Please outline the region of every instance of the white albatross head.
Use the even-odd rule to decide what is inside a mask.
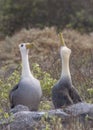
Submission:
[[[24,55],[28,54],[29,49],[32,48],[32,44],[28,43],[22,43],[18,45],[20,46],[19,47],[21,54],[26,54]]]
[[[65,46],[61,46],[60,51],[61,58],[69,58],[69,57],[71,53],[71,49],[69,49],[69,48]]]

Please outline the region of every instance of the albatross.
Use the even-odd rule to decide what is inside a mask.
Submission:
[[[60,78],[57,83],[53,86],[52,91],[52,100],[55,108],[59,108],[67,106],[73,104],[77,103],[82,101],[82,100],[79,95],[77,91],[73,85],[72,83],[70,71],[69,66],[69,61],[71,52],[71,48],[70,50],[65,44],[64,41],[62,34],[60,34],[60,37],[62,45],[60,48],[60,53],[62,61],[62,70]]]
[[[18,105],[22,105],[26,106],[32,111],[37,111],[39,106],[40,101],[42,94],[42,92],[39,80],[34,77],[31,72],[30,69],[28,58],[29,47],[30,49],[32,46],[32,44],[28,43],[21,43],[20,45],[19,43],[19,48],[21,53],[22,61],[22,72],[21,77],[19,83],[15,86],[14,87],[10,92],[9,95],[9,97],[11,108],[13,108]]]

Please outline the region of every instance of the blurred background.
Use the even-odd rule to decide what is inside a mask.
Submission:
[[[16,32],[23,28],[30,29],[28,28],[37,27],[42,28],[46,26],[51,27],[51,26],[55,26],[60,29],[67,28],[71,28],[76,29],[82,32],[83,31],[87,32],[93,31],[93,1],[91,0],[69,0],[26,0],[18,0],[20,1],[12,0],[0,0],[0,29],[1,35],[12,35]]]
[[[46,101],[51,100],[51,89],[54,83],[60,78],[61,70],[61,62],[59,53],[59,49],[61,45],[60,40],[58,34],[61,31],[64,37],[66,45],[73,51],[70,58],[70,66],[73,83],[78,90],[83,100],[89,102],[93,103],[93,0],[17,0],[0,0],[0,100],[1,104],[0,106],[0,110],[5,110],[9,108],[8,97],[8,93],[13,86],[18,82],[20,78],[21,68],[21,61],[19,49],[18,44],[22,42],[34,42],[35,46],[30,52],[29,57],[31,68],[34,75],[41,81],[42,87]]]

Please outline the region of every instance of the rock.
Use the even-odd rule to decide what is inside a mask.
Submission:
[[[15,106],[12,110],[11,108],[10,113],[16,113],[22,111],[29,111],[29,108],[26,106],[20,105]]]
[[[48,113],[49,116],[57,116],[62,118],[63,119],[69,118],[71,116],[65,112],[61,109],[57,109],[55,110],[50,110]]]
[[[33,120],[35,119],[32,118],[32,113],[28,111],[21,111],[23,112],[18,112],[14,114],[14,119],[13,117],[14,121],[10,124],[9,123],[10,129],[11,130],[34,130],[35,125],[36,127],[37,122]]]
[[[65,127],[69,124],[75,122],[75,121],[80,123],[84,126],[82,127],[88,128],[88,130],[89,130],[89,128],[93,127],[93,104],[88,104],[90,103],[81,102],[83,103],[79,103],[75,104],[63,109],[57,109],[48,111],[38,112],[40,111],[36,112],[29,111],[29,109],[25,106],[19,105],[12,109],[11,112],[13,113],[8,119],[3,121],[4,122],[0,122],[0,130],[35,130],[35,127],[36,129],[38,125],[41,128],[37,130],[43,130],[44,124],[41,124],[40,122],[42,118],[49,123],[49,121],[55,117],[60,118],[61,118],[63,123],[65,123]],[[91,115],[91,119],[90,117]]]
[[[93,112],[92,109],[93,111],[93,104],[90,104],[85,102],[81,102],[70,106],[65,109],[65,111],[73,116],[77,116],[83,114],[90,114],[88,113]]]

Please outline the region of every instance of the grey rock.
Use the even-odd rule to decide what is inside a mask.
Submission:
[[[39,124],[40,126],[39,121],[41,121],[41,119],[43,116],[45,120],[49,122],[49,118],[50,119],[53,117],[57,116],[58,118],[62,118],[62,122],[63,120],[66,126],[68,124],[72,122],[73,122],[73,118],[76,120],[74,121],[78,121],[83,124],[86,129],[86,126],[88,126],[88,129],[92,127],[93,127],[93,104],[88,104],[90,103],[81,102],[83,103],[79,103],[75,104],[63,109],[54,109],[54,110],[38,112],[34,111],[29,111],[29,109],[27,107],[20,105],[17,106],[10,111],[14,113],[8,118],[10,119],[5,120],[0,122],[0,130],[35,130],[35,129]],[[37,130],[42,130],[43,128],[39,129]],[[41,126],[41,127],[43,126],[44,127],[43,123]],[[88,117],[86,121],[86,116]]]
[[[61,109],[56,109],[54,110],[50,110],[48,113],[49,116],[56,116],[57,114],[57,116],[62,118],[63,119],[69,118],[71,116],[65,112]]]
[[[70,106],[65,109],[67,113],[71,114],[73,116],[77,116],[81,114],[90,114],[88,113],[93,112],[92,109],[93,111],[93,104],[91,104],[84,102],[80,102],[82,103],[78,103]]]
[[[10,110],[10,113],[16,113],[22,111],[29,111],[29,108],[26,106],[20,105],[18,105],[16,106]]]

